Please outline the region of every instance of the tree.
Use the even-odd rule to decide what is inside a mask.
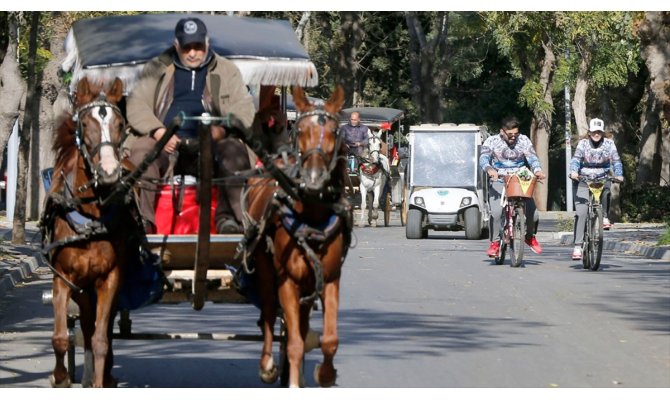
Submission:
[[[413,101],[417,106],[420,113],[421,122],[428,123],[443,123],[443,114],[444,108],[443,95],[447,77],[449,12],[440,12],[419,14],[415,12],[406,12],[405,16],[409,37],[409,65],[411,73],[411,86],[410,93]]]
[[[21,75],[17,60],[18,50],[18,39],[17,32],[21,13],[15,12],[6,13],[7,25],[6,38],[7,48],[3,49],[4,57],[0,66],[0,105],[0,149],[4,149],[6,146],[15,123],[19,117],[26,90],[26,85]],[[3,161],[3,152],[0,150],[0,166]]]
[[[13,222],[12,239],[12,244],[23,244],[25,241],[25,221],[27,201],[28,175],[28,167],[30,156],[31,132],[38,128],[39,103],[33,100],[39,98],[39,76],[36,72],[35,64],[37,56],[37,37],[39,26],[40,12],[30,12],[30,33],[28,59],[27,80],[27,94],[25,104],[25,111],[20,136],[16,198],[16,203]]]
[[[554,47],[559,40],[561,33],[557,28],[555,14],[551,12],[529,12],[525,13],[513,12],[489,12],[481,14],[492,30],[500,51],[511,60],[515,73],[524,80],[524,85],[520,91],[518,100],[527,106],[533,112],[530,127],[530,137],[534,144],[538,156],[549,181],[552,177],[548,167],[548,147],[554,109],[552,94],[553,86],[553,75],[556,62]],[[537,185],[535,193],[535,199],[538,210],[543,211],[547,209],[548,185]]]
[[[646,12],[637,32],[642,44],[641,55],[649,72],[649,81],[646,91],[646,101],[644,113],[641,122],[641,137],[636,182],[637,186],[646,183],[659,183],[663,185],[668,185],[670,180],[670,141],[668,130],[670,123],[670,70],[668,66],[670,62],[670,12]]]

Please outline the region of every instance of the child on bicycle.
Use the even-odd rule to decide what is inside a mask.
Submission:
[[[508,117],[502,120],[502,127],[499,135],[489,136],[482,145],[479,166],[490,176],[488,200],[491,217],[489,227],[491,241],[487,254],[491,258],[496,257],[500,244],[498,239],[500,235],[503,209],[501,204],[501,200],[504,183],[500,175],[510,175],[515,173],[524,166],[528,166],[536,177],[541,180],[545,177],[532,143],[528,137],[519,134],[519,122],[516,117]],[[541,254],[542,248],[535,236],[539,218],[533,198],[528,198],[525,205],[526,221],[527,225],[525,243],[537,254]]]
[[[572,260],[582,260],[582,245],[584,240],[589,192],[587,182],[578,181],[580,176],[593,180],[606,179],[612,167],[616,181],[623,182],[623,166],[615,145],[614,141],[604,137],[604,123],[602,119],[595,118],[590,120],[589,127],[589,138],[585,138],[579,141],[570,164],[570,178],[574,180],[573,185],[574,200],[576,212],[576,218],[574,230],[574,248],[572,254]],[[600,199],[604,212],[603,227],[608,229],[611,224],[607,217],[610,203],[610,192],[611,182],[607,179]]]

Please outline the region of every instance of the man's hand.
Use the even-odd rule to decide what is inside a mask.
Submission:
[[[546,176],[545,175],[542,170],[535,172],[535,174],[534,174],[539,181],[544,180]]]
[[[211,135],[214,142],[216,142],[226,137],[226,132],[224,127],[219,125],[213,125],[211,128]]]
[[[172,154],[176,150],[178,145],[180,142],[179,136],[173,135],[168,141],[164,147],[163,146],[163,150],[168,154]],[[163,137],[167,130],[166,128],[159,128],[154,132],[153,137],[157,142]]]
[[[624,181],[624,177],[622,176],[617,176],[613,179],[617,182],[615,183],[623,183]]]
[[[498,174],[497,170],[494,168],[489,168],[488,170],[487,168],[487,173],[492,181],[497,181],[499,177]]]
[[[577,172],[574,171],[570,173],[570,178],[573,180],[578,180],[579,178],[579,176]]]

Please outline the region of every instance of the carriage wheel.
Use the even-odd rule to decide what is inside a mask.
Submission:
[[[390,223],[391,209],[392,208],[391,201],[391,193],[386,193],[384,212],[384,227],[388,227]]]
[[[400,208],[400,216],[401,226],[405,226],[407,222],[407,211],[408,213],[407,196],[408,196],[407,189],[406,187],[403,187],[402,194],[402,196]]]

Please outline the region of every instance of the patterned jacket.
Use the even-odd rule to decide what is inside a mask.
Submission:
[[[514,173],[523,166],[527,166],[535,173],[542,170],[538,157],[529,138],[523,135],[518,136],[516,144],[510,147],[500,134],[488,137],[482,145],[479,161],[479,167],[485,171],[491,168],[495,168],[499,175],[509,175]]]
[[[609,173],[612,166],[614,170],[614,176],[618,177],[623,176],[623,165],[613,140],[607,138],[603,138],[601,144],[597,147],[593,147],[590,139],[586,138],[579,141],[570,164],[570,171],[594,179],[605,178]]]

